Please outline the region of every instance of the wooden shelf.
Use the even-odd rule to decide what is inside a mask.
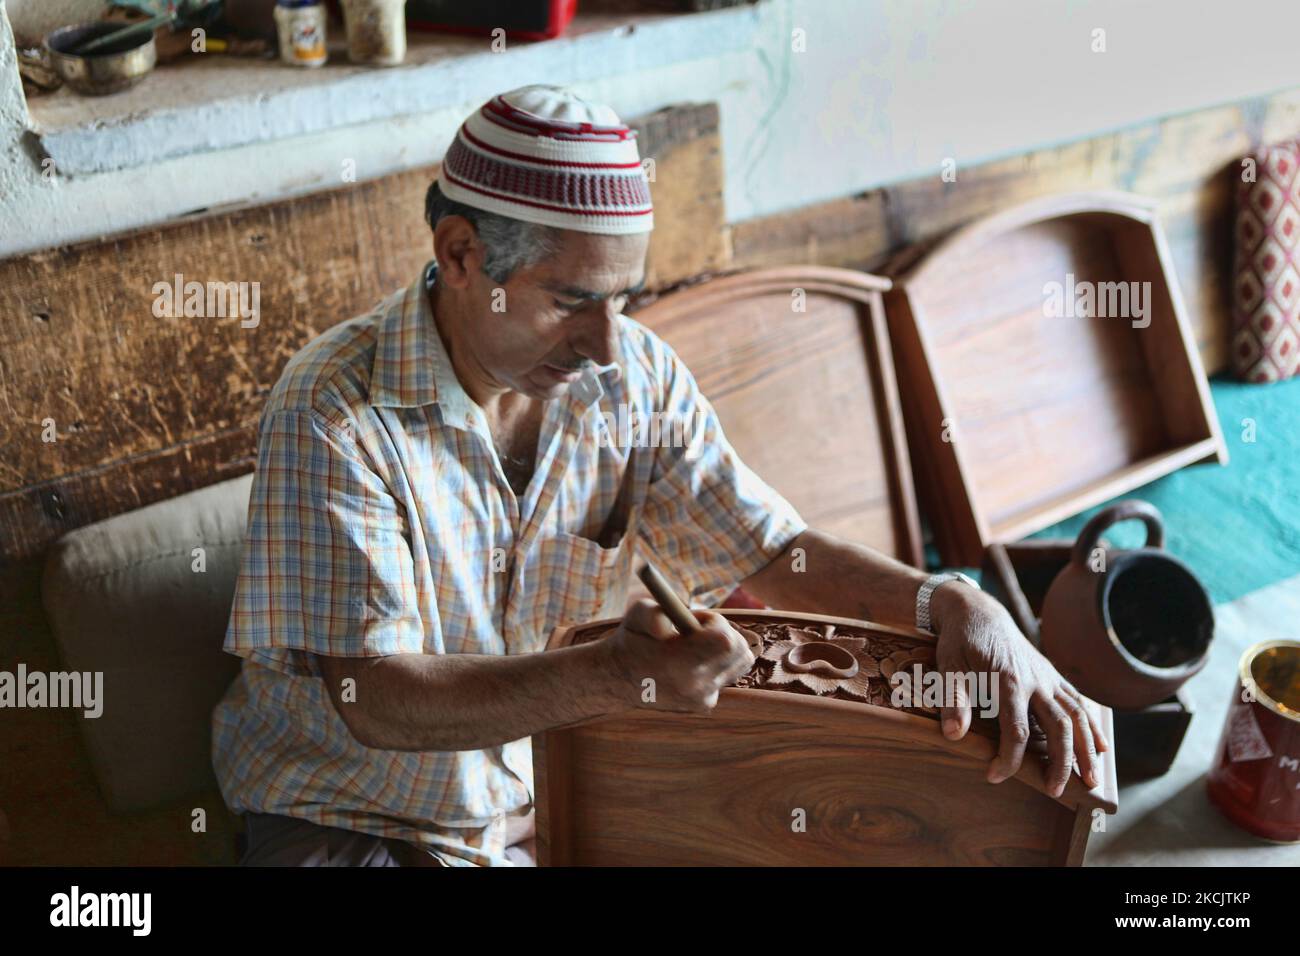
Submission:
[[[563,36],[547,41],[511,41],[503,52],[492,52],[489,37],[410,31],[407,61],[398,67],[376,68],[349,64],[341,27],[331,20],[330,62],[317,69],[287,67],[276,60],[218,55],[192,56],[159,67],[134,88],[108,97],[83,97],[65,89],[27,101],[34,132],[62,175],[79,175],[142,166],[185,155],[324,132],[346,127],[479,104],[500,91],[544,79],[560,85],[578,84],[748,48],[753,41],[758,16],[747,7],[702,14],[678,15],[659,13],[579,13]]]

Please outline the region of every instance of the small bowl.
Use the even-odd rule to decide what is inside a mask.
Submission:
[[[71,88],[84,95],[105,95],[119,92],[133,86],[152,70],[157,62],[153,32],[118,41],[85,57],[67,52],[90,40],[115,32],[130,24],[122,22],[93,22],[62,27],[47,34],[44,43],[44,49],[51,67]]]

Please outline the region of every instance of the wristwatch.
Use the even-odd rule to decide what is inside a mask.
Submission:
[[[932,575],[922,584],[917,593],[915,610],[916,628],[926,633],[933,634],[931,614],[931,599],[934,592],[938,587],[950,581],[960,581],[979,590],[979,584],[966,574],[953,571],[947,571]]]

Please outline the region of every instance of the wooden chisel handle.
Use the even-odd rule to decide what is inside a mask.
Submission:
[[[664,578],[651,564],[645,563],[639,571],[638,575],[658,604],[683,636],[701,629],[700,625],[685,603],[681,600]]]

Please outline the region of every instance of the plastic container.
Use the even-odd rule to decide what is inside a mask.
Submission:
[[[288,65],[302,67],[320,67],[327,61],[328,56],[326,48],[327,18],[325,7],[316,0],[279,0],[275,10],[275,18],[281,60]]]

